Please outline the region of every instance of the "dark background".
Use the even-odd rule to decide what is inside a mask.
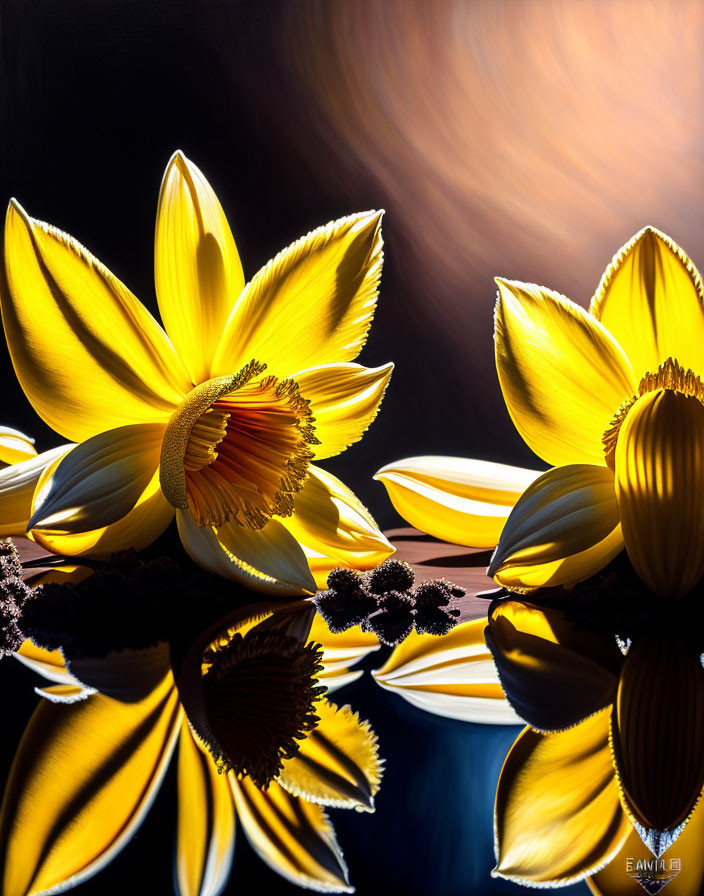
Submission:
[[[152,268],[153,228],[160,179],[170,154],[179,147],[206,173],[228,214],[248,278],[283,246],[325,221],[365,208],[385,207],[386,262],[377,317],[361,361],[371,366],[393,359],[397,366],[382,413],[361,444],[325,465],[352,486],[385,527],[397,521],[381,487],[370,478],[383,463],[418,453],[456,454],[529,465],[535,461],[510,426],[493,370],[492,319],[494,274],[539,281],[586,303],[612,253],[646,222],[669,232],[695,259],[704,257],[702,117],[704,6],[678,0],[481,0],[252,0],[248,2],[113,0],[2,0],[0,202],[14,194],[31,214],[73,234],[101,259],[155,312]],[[519,889],[491,880],[491,793],[514,729],[482,729],[424,715],[367,682],[349,687],[346,699],[371,719],[389,767],[375,817],[333,813],[354,881],[360,893],[512,893]],[[173,781],[169,781],[137,838],[104,873],[78,889],[81,893],[166,892],[173,839]],[[36,435],[40,451],[58,442],[23,399],[4,349],[0,357],[3,422]],[[4,668],[6,720],[2,748],[5,769],[30,709],[30,676],[10,663]],[[292,893],[261,865],[240,836],[229,893],[252,886]]]

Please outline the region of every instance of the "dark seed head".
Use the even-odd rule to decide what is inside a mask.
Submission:
[[[320,592],[314,597],[314,603],[332,633],[340,633],[364,621],[370,613],[376,610],[376,603],[372,597],[358,583],[355,589],[349,588],[341,592],[331,589]]]
[[[405,592],[414,585],[414,573],[411,567],[407,562],[394,559],[387,559],[375,569],[367,573],[364,577],[368,590],[377,595],[382,595],[389,591]]]
[[[389,591],[379,601],[380,610],[369,617],[367,623],[368,629],[376,635],[381,642],[389,646],[395,646],[405,639],[412,631],[414,622],[412,597],[404,593],[395,591]]]

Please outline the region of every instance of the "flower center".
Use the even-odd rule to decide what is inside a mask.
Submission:
[[[321,669],[322,652],[319,645],[300,641],[275,630],[258,631],[254,629],[243,635],[236,633],[211,645],[203,655],[202,710],[198,719],[190,722],[212,755],[220,771],[249,776],[258,787],[265,787],[280,771],[283,760],[296,754],[299,742],[318,722],[313,706],[326,689],[317,683],[316,675]]]
[[[293,495],[303,487],[312,455],[309,445],[317,444],[309,404],[301,395],[296,382],[262,375],[265,366],[253,360],[233,377],[218,377],[196,387],[188,394],[168,423],[162,445],[160,480],[164,496],[177,508],[189,511],[200,526],[220,526],[231,519],[241,526],[257,529],[264,527],[272,515],[287,516],[293,512]]]
[[[615,458],[616,446],[621,427],[629,412],[640,398],[649,393],[665,390],[669,390],[690,397],[697,398],[704,406],[704,382],[690,369],[686,370],[674,359],[670,356],[658,369],[655,373],[647,373],[640,381],[638,392],[624,402],[617,411],[602,438],[604,447],[606,464],[611,470],[615,470]]]

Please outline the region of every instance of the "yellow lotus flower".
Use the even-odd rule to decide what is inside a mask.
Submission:
[[[43,697],[22,738],[7,782],[0,819],[0,871],[4,896],[29,896],[68,889],[102,870],[129,841],[148,812],[178,743],[177,847],[174,877],[178,896],[217,896],[227,883],[233,856],[236,817],[253,849],[275,871],[294,884],[326,892],[350,892],[347,869],[324,806],[372,811],[382,772],[374,732],[347,706],[339,707],[323,698],[314,705],[320,721],[307,733],[294,757],[284,759],[277,777],[264,790],[247,774],[219,773],[215,760],[195,730],[203,730],[204,712],[221,740],[258,742],[257,727],[276,704],[277,686],[286,694],[286,680],[245,674],[224,718],[217,716],[218,695],[200,690],[194,678],[201,679],[201,655],[177,668],[171,665],[167,645],[70,660],[67,667],[60,652],[42,650],[26,640],[17,658],[52,682],[38,691]],[[349,680],[348,665],[376,646],[373,638],[356,630],[339,639],[315,621],[310,640],[322,638],[325,653],[329,643],[333,658],[321,674],[330,694]],[[259,636],[267,621],[241,620],[230,631]],[[284,615],[290,611],[278,603],[264,613]]]
[[[501,535],[489,571],[496,581],[514,590],[529,590],[547,585],[570,585],[599,571],[625,546],[634,568],[651,590],[664,597],[682,597],[704,574],[704,386],[698,374],[704,373],[704,287],[698,271],[672,239],[649,227],[631,239],[616,255],[604,274],[588,312],[555,292],[530,284],[499,279],[495,326],[497,371],[509,413],[527,444],[553,468],[542,474],[471,461],[419,459],[393,464],[379,472],[401,514],[424,530],[445,537],[443,526],[456,537],[464,526],[466,543],[489,546]]]
[[[704,882],[704,803],[701,798],[704,785],[704,726],[704,673],[696,644],[700,632],[666,620],[650,625],[625,617],[639,631],[620,651],[612,632],[576,628],[561,609],[540,607],[522,600],[500,600],[492,604],[486,636],[510,704],[529,725],[518,737],[505,760],[497,789],[495,816],[497,875],[531,886],[560,886],[587,878],[592,893],[613,896],[641,893],[639,883],[627,873],[640,863],[669,872],[671,858],[682,869],[667,887],[674,896],[700,896]]]
[[[361,438],[377,411],[393,366],[368,369],[352,362],[364,345],[374,312],[382,263],[381,213],[362,213],[338,220],[310,233],[276,256],[247,285],[230,228],[214,192],[198,168],[177,152],[167,166],[159,200],[155,242],[155,288],[165,331],[114,275],[71,237],[29,217],[13,199],[8,210],[5,231],[5,260],[8,289],[2,296],[3,323],[14,367],[25,393],[40,416],[59,433],[81,445],[45,471],[36,492],[31,525],[33,537],[50,550],[70,555],[106,555],[125,546],[145,547],[163,531],[175,514],[182,540],[189,554],[205,568],[275,594],[313,592],[334,566],[374,567],[392,552],[367,510],[339,480],[310,462],[337,454]]]

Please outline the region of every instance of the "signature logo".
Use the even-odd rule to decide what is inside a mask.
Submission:
[[[651,896],[659,893],[681,872],[681,859],[675,858],[666,859],[664,858],[640,859],[626,858],[626,873],[631,877]]]

